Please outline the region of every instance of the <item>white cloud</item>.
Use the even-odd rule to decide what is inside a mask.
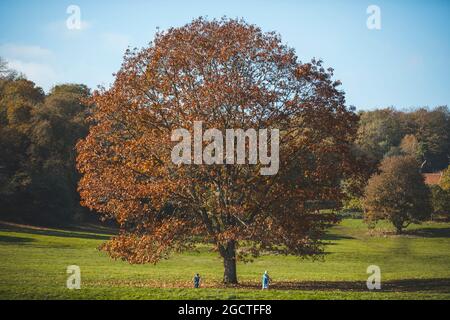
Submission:
[[[57,74],[53,68],[49,65],[43,63],[29,62],[25,62],[18,60],[9,60],[8,63],[9,68],[16,70],[21,73],[25,74],[28,79],[47,90],[52,87],[55,83],[57,79]]]
[[[77,32],[84,31],[91,28],[92,24],[91,22],[85,20],[81,20],[80,24],[80,28],[76,28],[70,29],[67,25],[67,20],[65,21],[57,21],[49,25],[49,28],[54,29],[52,30],[57,31],[57,29],[61,29],[66,32]]]
[[[92,24],[93,23],[83,20],[81,22],[81,28],[78,30],[86,30],[90,28],[91,28]]]
[[[48,49],[33,45],[22,45],[9,43],[0,45],[0,56],[5,59],[8,63],[9,68],[13,69],[25,75],[30,80],[34,82],[45,90],[49,89],[54,85],[58,78],[58,74],[52,66],[52,62],[54,61],[54,53]]]
[[[7,59],[18,59],[27,61],[38,60],[43,60],[51,58],[53,54],[50,50],[37,46],[33,45],[29,46],[25,45],[9,44],[0,45],[0,56],[1,56]]]
[[[75,29],[69,29],[67,25],[67,20],[57,20],[59,21],[54,21],[47,24],[44,28],[45,32],[49,34],[49,36],[54,37],[56,36],[65,39],[72,39],[76,38],[81,37],[85,34],[85,31],[92,28],[93,23],[85,20],[81,20],[80,29],[73,28]]]

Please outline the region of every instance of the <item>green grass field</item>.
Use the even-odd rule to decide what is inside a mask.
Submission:
[[[241,286],[232,288],[223,288],[220,283],[223,271],[221,259],[207,245],[200,245],[198,251],[175,256],[156,265],[131,265],[125,262],[112,260],[104,253],[97,250],[98,246],[109,237],[108,230],[89,231],[80,229],[75,231],[37,228],[0,223],[0,299],[450,299],[450,223],[428,223],[410,227],[405,235],[397,236],[389,233],[390,227],[386,224],[380,225],[374,235],[370,235],[362,220],[346,219],[339,225],[331,229],[327,237],[326,255],[322,261],[301,260],[295,257],[266,255],[248,264],[238,264],[238,274]],[[365,283],[368,276],[366,270],[369,265],[379,265],[382,273],[382,289],[375,292],[367,290]],[[66,288],[66,268],[70,265],[78,265],[81,269],[81,290],[70,290]],[[269,291],[259,291],[259,280],[264,270],[268,270],[274,282]],[[190,289],[192,275],[198,271],[203,277],[204,289]]]

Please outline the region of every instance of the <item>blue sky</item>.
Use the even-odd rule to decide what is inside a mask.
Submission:
[[[249,0],[205,1],[178,1],[98,0],[94,1],[70,0],[0,0],[0,56],[8,60],[10,64],[46,90],[55,84],[69,82],[84,83],[94,89],[98,85],[109,85],[113,80],[112,74],[119,69],[126,46],[142,47],[152,40],[158,27],[164,29],[173,26],[180,26],[199,16],[218,18],[223,16],[244,18],[247,22],[257,24],[265,31],[277,30],[288,45],[295,48],[300,59],[305,62],[314,57],[323,59],[326,66],[334,67],[336,78],[342,81],[349,105],[354,105],[359,109],[392,106],[399,108],[408,108],[424,106],[450,105],[450,44],[450,1],[379,0],[279,1]],[[66,12],[68,5],[77,5],[81,9],[81,30],[69,30],[66,26],[66,20],[71,15]],[[381,30],[369,30],[365,24],[369,15],[366,11],[369,5],[377,5],[381,11]]]

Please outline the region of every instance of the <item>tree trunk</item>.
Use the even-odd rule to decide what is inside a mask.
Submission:
[[[396,230],[396,234],[400,235],[401,234],[402,234],[403,227],[403,223],[396,223],[395,226]]]
[[[226,245],[227,246],[222,247],[221,253],[224,260],[224,273],[223,282],[226,284],[236,284],[238,283],[237,279],[236,260],[236,244],[234,240],[230,240]]]
[[[401,235],[404,227],[405,227],[404,222],[405,221],[399,220],[393,220],[392,222],[394,226],[396,229],[396,234],[400,235],[400,233]]]

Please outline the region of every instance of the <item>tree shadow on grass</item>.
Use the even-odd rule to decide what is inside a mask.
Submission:
[[[412,279],[381,281],[381,290],[370,290],[367,288],[366,281],[276,281],[275,278],[270,286],[270,290],[288,290],[311,291],[331,291],[354,292],[423,292],[446,293],[450,292],[450,278],[431,278],[429,279]],[[136,281],[130,280],[126,281],[122,280],[117,280],[109,283],[115,286],[123,286],[176,289],[187,288],[192,288],[192,281],[162,281],[154,280]],[[202,283],[202,288],[219,289],[227,289],[231,288],[236,289],[257,290],[261,290],[261,286],[260,282],[252,281],[242,281],[236,285],[226,285],[218,281],[209,281],[207,280]],[[102,285],[101,281],[100,283],[91,283],[91,285]]]
[[[34,239],[22,237],[8,236],[4,235],[0,235],[0,243],[13,244],[22,244],[31,242],[35,241]]]
[[[325,234],[322,238],[323,240],[330,241],[346,240],[355,239],[354,237],[344,235],[330,234]]]
[[[418,229],[408,230],[404,231],[404,234],[407,235],[419,237],[430,238],[450,238],[450,228],[420,228]]]
[[[68,231],[36,227],[26,226],[11,224],[0,223],[0,231],[12,232],[16,232],[30,234],[39,235],[60,237],[73,238],[90,239],[95,240],[109,240],[111,236],[106,234],[99,234],[85,233],[73,231],[68,230]]]
[[[365,281],[295,281],[289,282],[275,282],[269,287],[273,290],[283,290],[324,291],[349,291],[360,292],[369,291]],[[441,292],[446,293],[450,292],[450,279],[445,278],[441,279],[410,279],[400,280],[382,281],[381,286],[381,290],[374,290],[372,291],[393,292],[411,292],[424,291]],[[250,289],[260,289],[260,285],[253,283],[243,283],[238,285],[238,287]]]
[[[325,234],[322,238],[322,239],[327,246],[333,245],[337,245],[339,240],[348,240],[355,239],[354,237],[342,235],[332,234]],[[326,252],[324,252],[324,254],[329,254]]]

